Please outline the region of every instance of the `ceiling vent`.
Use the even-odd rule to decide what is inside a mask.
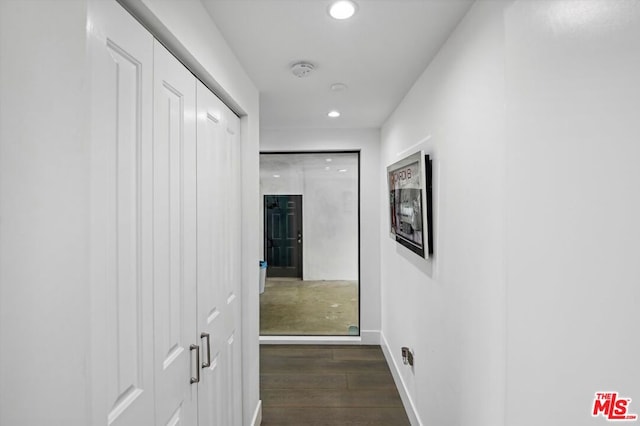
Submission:
[[[291,71],[296,77],[301,78],[307,77],[307,76],[313,72],[314,68],[315,67],[311,64],[306,62],[300,62],[291,66]]]

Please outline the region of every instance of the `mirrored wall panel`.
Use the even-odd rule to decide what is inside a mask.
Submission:
[[[260,160],[261,207],[263,220],[263,256],[267,264],[264,283],[261,287],[260,304],[260,328],[262,336],[359,336],[359,152],[315,152],[311,153],[261,153]]]

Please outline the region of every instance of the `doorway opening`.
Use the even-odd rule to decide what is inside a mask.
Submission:
[[[260,296],[260,336],[359,336],[360,289],[359,218],[359,151],[342,152],[269,152],[260,154],[260,183],[263,217],[264,257],[268,264],[264,291]]]

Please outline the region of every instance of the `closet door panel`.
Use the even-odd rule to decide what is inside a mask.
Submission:
[[[204,359],[208,359],[208,351],[211,355],[211,363],[203,368],[202,381],[199,386],[199,425],[204,426],[233,426],[241,424],[241,386],[240,353],[238,333],[239,328],[239,285],[233,284],[239,275],[239,256],[240,232],[234,226],[235,217],[240,216],[236,204],[239,200],[239,169],[232,164],[233,154],[228,131],[229,118],[234,114],[199,81],[197,86],[198,108],[197,142],[198,150],[198,323],[200,332],[208,334],[208,338],[202,339]],[[210,352],[203,346],[210,343]]]
[[[154,134],[153,151],[154,281],[154,291],[155,369],[157,424],[176,424],[195,425],[197,421],[197,384],[190,382],[192,377],[197,377],[200,367],[196,360],[197,351],[190,350],[190,346],[197,343],[196,328],[196,161],[195,126],[195,79],[159,42],[154,43]]]
[[[152,89],[152,37],[133,18],[114,2],[93,2],[89,7],[92,99],[92,230],[91,234],[92,306],[92,385],[93,425],[137,425],[154,423],[153,345],[151,259],[151,223],[150,216],[151,168],[147,159],[151,157]]]
[[[222,357],[220,356],[219,333],[224,307],[222,301],[223,293],[220,288],[221,274],[220,257],[224,255],[225,248],[215,232],[220,219],[219,214],[221,209],[220,198],[225,192],[224,179],[217,164],[223,160],[220,155],[221,143],[224,133],[224,105],[204,87],[199,81],[197,87],[198,112],[197,131],[197,171],[198,205],[197,209],[198,255],[198,330],[206,336],[202,339],[203,357],[207,363],[202,372],[202,380],[199,386],[199,425],[225,425],[226,415],[224,377],[222,370]],[[208,364],[210,353],[211,360]]]

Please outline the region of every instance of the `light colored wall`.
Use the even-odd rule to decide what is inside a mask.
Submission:
[[[606,420],[590,416],[595,391],[612,390],[632,399],[630,412],[640,415],[640,344],[638,340],[640,321],[640,121],[640,2],[612,0],[518,2],[506,10],[507,134],[507,241],[508,315],[507,425],[603,425]],[[549,393],[562,397],[549,399]]]
[[[0,2],[0,355],[0,425],[86,425],[89,400],[86,395],[88,373],[89,259],[88,255],[89,195],[88,105],[86,49],[86,3],[77,1],[4,1]]]
[[[85,50],[86,5],[81,2],[35,2],[1,1],[0,7],[0,150],[0,424],[23,424],[82,425],[88,408],[86,393],[87,348],[77,342],[88,342],[88,328],[84,319],[88,319],[88,191],[87,98]],[[49,419],[50,412],[64,413],[63,417]]]
[[[361,211],[360,223],[361,229],[360,254],[361,258],[361,273],[360,278],[361,334],[364,343],[377,343],[379,338],[380,322],[380,297],[379,252],[380,236],[378,232],[378,225],[380,221],[378,181],[379,171],[379,131],[375,129],[292,129],[288,130],[276,129],[261,129],[260,146],[261,151],[307,151],[330,150],[360,150],[360,163],[361,185],[360,189]]]
[[[307,223],[305,237],[306,279],[337,279],[358,280],[358,180],[356,172],[358,159],[354,158],[350,176],[334,172],[332,177],[328,178],[321,176],[307,174],[304,191],[307,196],[304,202],[305,219]]]
[[[504,153],[505,147],[502,3],[486,1],[476,3],[435,59],[382,128],[381,163],[378,176],[382,215],[381,228],[382,331],[419,418],[413,421],[428,425],[501,425],[504,407],[505,353],[504,203]],[[419,148],[433,156],[434,173],[434,255],[428,261],[420,258],[388,237],[389,219],[385,167]],[[401,346],[409,346],[415,350],[415,365],[413,370],[401,363]]]
[[[303,280],[358,280],[358,161],[357,154],[341,154],[340,164],[348,171],[341,173],[334,167],[327,171],[324,167],[326,157],[334,157],[336,155],[312,154],[324,164],[319,166],[292,159],[302,157],[298,155],[277,155],[278,159],[289,160],[286,168],[274,169],[278,174],[278,178],[273,177],[273,173],[264,173],[264,164],[261,160],[261,178],[260,183],[261,203],[264,199],[263,195],[302,195],[303,205],[302,211],[303,257]],[[266,160],[273,159],[273,155],[267,155]],[[261,214],[264,215],[264,208],[261,204]],[[311,154],[303,156],[309,158]]]
[[[383,128],[379,182],[384,193],[383,168],[416,141],[432,136],[420,146],[435,157],[435,257],[424,262],[389,240],[382,240],[382,330],[405,390],[422,425],[554,425],[601,424],[605,419],[590,416],[595,391],[616,390],[631,399],[640,395],[640,346],[634,340],[640,320],[639,272],[640,202],[638,182],[640,87],[636,82],[640,69],[640,5],[637,1],[579,0],[477,2]],[[404,344],[415,348],[415,369],[402,366],[399,348]],[[381,199],[381,234],[388,232],[385,198]],[[630,405],[634,414],[640,411],[635,401]]]
[[[88,380],[89,356],[89,261],[87,249],[89,245],[89,154],[88,107],[89,103],[86,34],[88,0],[33,1],[1,0],[0,6],[0,223],[0,424],[24,425],[35,424],[78,426],[88,424],[90,384]],[[185,55],[190,66],[237,111],[247,115],[242,119],[243,205],[242,221],[243,231],[243,360],[244,424],[250,424],[259,402],[258,279],[259,238],[258,233],[258,154],[259,114],[258,93],[199,1],[122,0],[148,17],[147,25],[166,38],[173,51]]]

